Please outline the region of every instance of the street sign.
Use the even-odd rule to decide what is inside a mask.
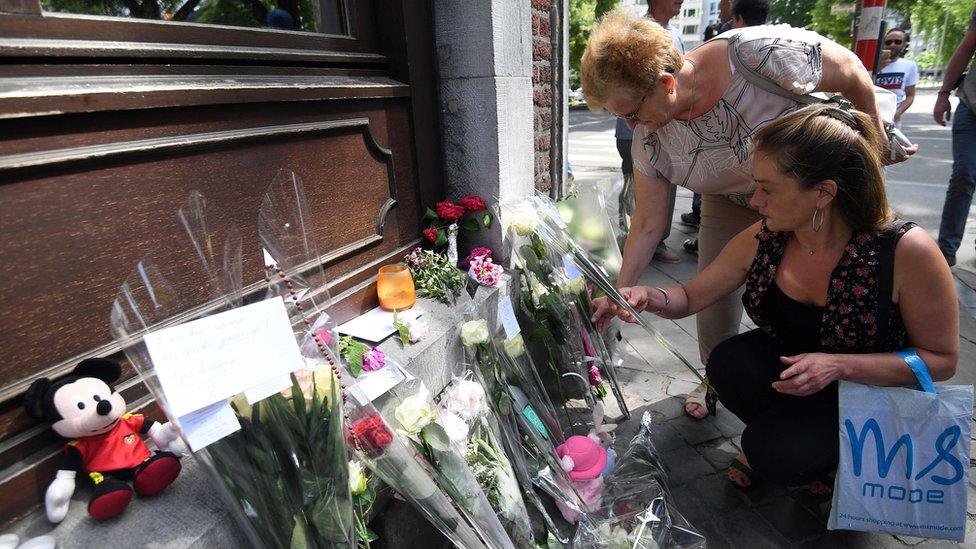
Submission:
[[[856,12],[856,5],[853,3],[849,3],[845,4],[836,4],[831,6],[830,11],[830,15],[849,14]]]

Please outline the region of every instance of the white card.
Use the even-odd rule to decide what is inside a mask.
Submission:
[[[582,274],[577,267],[573,260],[571,255],[565,254],[562,259],[564,267],[568,280],[574,280],[582,277]]]
[[[241,429],[241,426],[228,400],[223,400],[179,418],[179,423],[192,451],[197,451]]]
[[[299,351],[282,299],[277,297],[147,334],[145,341],[160,383],[174,415],[183,416],[303,367],[304,363]]]
[[[371,402],[401,383],[413,379],[412,375],[401,367],[394,361],[387,359],[386,366],[379,370],[371,372],[363,371],[357,379],[353,387],[359,396],[357,398],[362,403]]]
[[[277,267],[277,262],[271,255],[267,249],[262,247],[264,262],[266,267]]]
[[[505,296],[499,296],[498,307],[498,317],[502,323],[506,335],[506,339],[512,339],[520,334],[520,328],[511,301]]]
[[[381,307],[377,307],[337,327],[339,333],[375,343],[379,342],[391,335],[396,331],[393,325],[393,312],[385,311]],[[409,318],[418,318],[422,315],[419,310],[411,309],[404,311],[398,311],[397,315],[401,322],[405,322]]]

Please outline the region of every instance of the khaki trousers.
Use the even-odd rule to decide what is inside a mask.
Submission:
[[[763,217],[757,212],[734,203],[723,195],[703,195],[699,236],[699,257],[698,272],[704,270],[719,254],[724,246],[736,235]],[[738,334],[743,310],[741,299],[745,287],[742,287],[722,298],[696,315],[699,346],[702,364],[706,365],[711,350],[725,340]]]

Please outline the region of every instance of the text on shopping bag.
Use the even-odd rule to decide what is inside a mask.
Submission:
[[[926,477],[934,483],[943,486],[950,486],[965,479],[965,469],[962,463],[953,453],[961,437],[961,431],[958,425],[949,426],[935,439],[934,446],[935,456],[916,473],[915,465],[916,447],[911,434],[906,433],[897,438],[889,448],[885,443],[884,433],[875,418],[865,420],[859,432],[851,419],[845,419],[844,424],[851,445],[852,469],[855,477],[861,477],[864,471],[865,451],[869,435],[873,435],[878,479],[887,479],[899,455],[903,455],[905,464],[904,477],[907,481],[919,481]],[[861,496],[865,497],[922,503],[944,504],[944,490],[934,488],[925,490],[904,485],[895,478],[886,483],[863,482]],[[938,468],[943,463],[951,470],[951,476],[944,476]]]

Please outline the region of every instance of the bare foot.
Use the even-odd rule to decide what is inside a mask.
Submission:
[[[684,407],[685,413],[695,419],[702,420],[708,415],[707,407],[702,404],[688,400],[686,400]]]
[[[739,454],[731,463],[727,471],[727,478],[738,487],[743,488],[748,488],[752,486],[752,480],[751,475],[754,474],[749,467],[744,454]]]
[[[702,383],[688,394],[685,400],[684,409],[686,414],[695,419],[702,420],[709,414],[707,403],[708,393],[708,386]]]

